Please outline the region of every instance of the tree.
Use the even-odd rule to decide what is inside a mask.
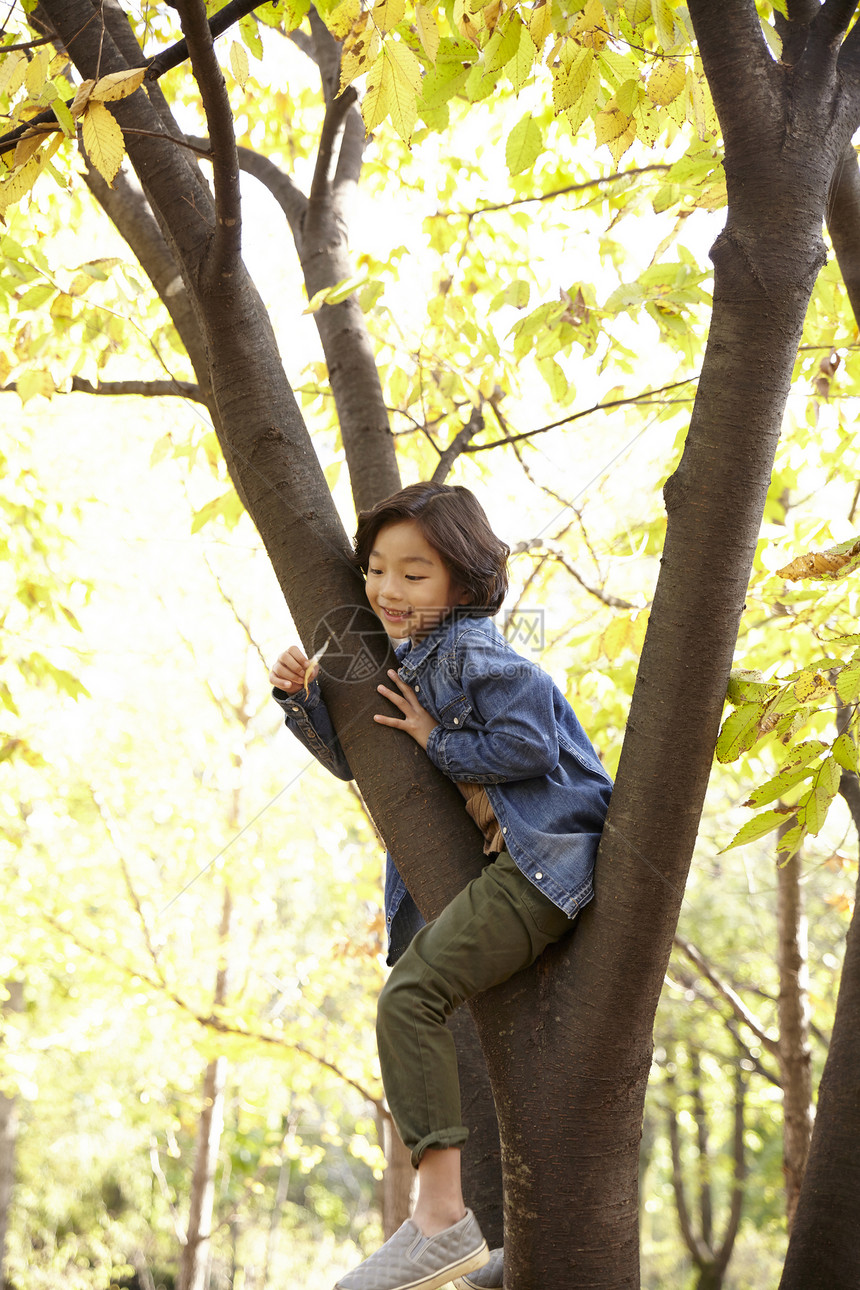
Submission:
[[[791,16],[782,63],[772,59],[752,0],[714,7],[697,0],[688,7],[725,142],[729,220],[713,251],[716,272],[713,323],[681,464],[666,485],[667,536],[598,871],[597,899],[571,942],[474,1007],[499,1111],[505,1179],[507,1274],[513,1288],[569,1277],[596,1285],[635,1285],[637,1278],[637,1154],[654,1014],[669,953],[701,809],[775,448],[808,300],[822,261],[821,229],[830,186],[860,115],[855,68],[857,37],[847,31],[855,5],[826,0],[809,25]],[[218,435],[241,497],[256,521],[306,646],[313,647],[321,607],[360,604],[360,591],[345,559],[347,545],[263,311],[239,259],[238,161],[231,115],[202,5],[183,0],[177,7],[209,125],[215,201],[189,157],[164,135],[179,136],[156,89],[124,98],[114,108],[133,165],[182,280],[202,340]],[[411,748],[402,749],[402,778],[386,774],[390,743],[362,725],[375,684],[350,685],[332,676],[324,689],[341,738],[371,811],[424,912],[432,915],[473,870],[462,861],[475,845],[456,797]],[[621,82],[601,98],[596,58],[617,15],[592,2],[573,20],[560,63],[575,108],[600,119],[598,126],[620,155],[642,101]],[[142,63],[122,19],[109,8],[101,31],[82,0],[50,0],[43,11],[83,78],[96,81]],[[397,108],[417,73],[398,36],[364,55],[371,65],[364,121],[386,107],[407,139],[415,118]],[[530,54],[523,20],[513,8],[498,26],[485,15],[483,32],[463,13],[490,72]],[[633,4],[618,12],[632,38],[654,28],[664,50],[677,40],[671,7]],[[338,621],[347,654],[360,652],[348,610]],[[439,863],[433,874],[419,873],[415,859],[432,841]],[[834,1247],[857,1260],[851,1233],[844,1225]],[[571,81],[584,75],[590,98],[572,95]],[[101,111],[87,109],[90,133],[105,123]],[[833,1132],[829,1109],[822,1103],[821,1134]],[[521,148],[533,136],[526,121],[516,142]],[[356,38],[346,52],[360,62],[363,52]],[[586,307],[571,299],[567,324]],[[702,84],[694,78],[688,95],[694,104]],[[842,1015],[854,1006],[848,989]]]

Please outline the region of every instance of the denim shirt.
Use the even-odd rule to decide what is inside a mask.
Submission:
[[[396,647],[399,677],[413,688],[421,704],[438,723],[429,736],[426,751],[431,761],[452,780],[483,785],[504,836],[506,849],[525,876],[571,918],[593,897],[592,871],[613,784],[569,703],[547,673],[515,652],[488,617],[450,616],[416,645],[406,640]],[[307,697],[274,691],[290,729],[326,768],[345,780],[353,777],[315,680]],[[387,859],[385,901],[390,963],[396,960],[423,921],[389,855]]]

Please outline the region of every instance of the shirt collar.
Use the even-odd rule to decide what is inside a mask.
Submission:
[[[399,669],[406,680],[414,676],[427,660],[453,633],[466,619],[474,619],[475,615],[471,615],[453,611],[414,647],[408,639],[395,646]]]

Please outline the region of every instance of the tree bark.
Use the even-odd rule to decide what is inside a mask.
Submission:
[[[817,1111],[808,1156],[779,1290],[848,1290],[860,1284],[860,1226],[857,1221],[857,1198],[860,1193],[860,985],[860,935],[856,907],[848,931],[831,1042],[818,1093]],[[860,836],[860,788],[856,776],[843,774],[840,790],[848,802],[856,829]]]
[[[777,925],[778,943],[777,952],[780,986],[778,1005],[779,1028],[778,1057],[783,1095],[783,1169],[785,1182],[787,1226],[791,1231],[809,1149],[813,1120],[811,1058],[809,1038],[808,965],[808,939],[801,884],[801,858],[798,852],[786,861],[781,856],[777,845]],[[780,839],[791,824],[787,823],[780,830]]]

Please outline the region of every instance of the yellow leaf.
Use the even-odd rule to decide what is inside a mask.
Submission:
[[[552,93],[554,110],[558,113],[572,106],[574,99],[571,89],[569,70],[564,64],[558,63],[553,69]]]
[[[629,615],[621,615],[612,619],[608,626],[603,633],[601,639],[601,647],[608,660],[612,662],[616,660],[629,643],[631,628],[631,620]]]
[[[86,106],[95,83],[91,78],[82,82],[78,88],[70,108],[71,115],[75,119],[80,116]]]
[[[569,67],[569,81],[572,101],[574,102],[580,98],[585,91],[595,66],[595,55],[591,49],[581,49]]]
[[[603,49],[608,40],[609,28],[608,20],[602,5],[598,0],[587,0],[585,7],[570,29],[570,35],[581,45],[598,50]]]
[[[521,24],[519,39],[515,55],[508,62],[505,67],[505,71],[509,77],[514,88],[518,91],[523,88],[531,73],[537,54],[537,50],[526,26]]]
[[[437,16],[435,10],[424,4],[416,4],[416,21],[420,42],[429,61],[435,65],[440,41],[440,34]]]
[[[417,97],[421,84],[421,69],[417,58],[408,46],[397,40],[386,45],[386,72],[382,75],[389,78],[388,96],[390,117],[395,128],[406,144],[410,143],[417,117]]]
[[[43,370],[28,369],[20,374],[16,381],[16,390],[23,405],[32,397],[39,396],[50,398],[55,391],[56,387],[49,373]]]
[[[381,37],[376,28],[369,26],[369,14],[364,13],[354,27],[352,32],[344,44],[341,62],[341,76],[339,93],[359,76],[365,74],[377,59],[381,45]]]
[[[537,0],[529,16],[528,23],[529,32],[537,50],[541,51],[552,29],[552,15],[551,4],[546,0]]]
[[[91,100],[103,102],[120,100],[131,95],[139,88],[143,81],[145,73],[145,68],[136,68],[109,74],[99,79],[92,89],[90,96]]]
[[[654,68],[649,79],[646,92],[653,103],[660,105],[666,105],[677,97],[684,88],[685,80],[685,66],[680,60],[668,59],[657,63]]]
[[[35,154],[22,166],[11,173],[0,185],[0,215],[3,215],[10,205],[16,202],[28,192],[38,178],[41,168],[41,158],[39,154]]]
[[[630,118],[629,126],[618,136],[607,143],[610,152],[617,166],[624,153],[629,149],[636,137],[637,131],[636,122],[634,118]]]
[[[122,132],[117,122],[104,103],[89,101],[83,119],[83,142],[90,161],[110,186],[119,170],[125,151]]]
[[[384,58],[372,65],[367,77],[366,90],[361,106],[361,110],[366,132],[370,134],[377,125],[384,119],[388,111],[387,86],[383,82]]]
[[[361,13],[361,0],[342,0],[332,11],[327,20],[327,26],[334,36],[341,40],[347,36]]]
[[[23,83],[25,75],[28,69],[28,61],[24,53],[20,51],[15,51],[5,56],[0,64],[0,94],[14,95]]]
[[[816,702],[826,697],[832,693],[833,687],[824,675],[819,672],[803,672],[794,684],[794,693],[799,702],[804,703]]]
[[[230,49],[230,63],[233,76],[243,90],[249,77],[249,60],[246,48],[240,42],[232,41]]]
[[[28,95],[34,99],[39,97],[46,82],[50,57],[49,51],[43,47],[38,50],[27,66],[24,79]]]
[[[503,12],[501,0],[491,0],[491,3],[482,6],[481,12],[484,24],[489,32],[494,32],[497,25]]]
[[[378,30],[383,33],[389,32],[402,21],[405,13],[405,0],[378,0],[371,12],[371,17]]]
[[[600,111],[595,119],[595,139],[598,146],[609,143],[623,135],[630,125],[632,118],[615,107],[615,109]]]
[[[45,138],[44,132],[35,132],[32,134],[23,136],[15,148],[13,164],[16,168],[30,159],[39,149]]]
[[[73,301],[71,295],[63,292],[59,292],[53,301],[50,308],[50,316],[53,318],[69,318],[73,317]]]
[[[650,0],[624,0],[624,9],[629,20],[633,26],[637,26],[644,22],[651,17],[651,9]]]
[[[665,51],[674,45],[674,18],[671,5],[668,0],[651,0],[652,15],[656,29],[657,40]]]
[[[12,369],[12,365],[5,353],[0,349],[0,390],[5,385],[10,373]]]

